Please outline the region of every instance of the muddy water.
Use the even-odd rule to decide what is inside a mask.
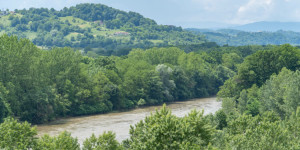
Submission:
[[[116,133],[116,137],[119,142],[129,137],[129,133],[130,125],[133,125],[143,119],[156,109],[158,109],[162,106],[151,106],[153,107],[140,108],[132,110],[133,111],[115,113],[103,114],[90,116],[69,118],[67,119],[61,119],[56,121],[49,124],[40,125],[37,127],[39,135],[48,134],[54,136],[65,130],[71,133],[73,137],[77,137],[79,142],[82,143],[85,139],[89,137],[94,133],[96,136],[103,133],[105,131],[112,131]],[[176,102],[168,104],[167,106],[172,109],[172,114],[177,116],[182,117],[189,113],[193,109],[201,110],[204,109],[204,114],[214,113],[221,108],[221,102],[219,102],[214,98],[203,98],[201,99],[195,99],[188,101],[180,102]]]

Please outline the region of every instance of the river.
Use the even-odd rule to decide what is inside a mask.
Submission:
[[[116,133],[116,138],[119,142],[129,137],[129,133],[130,125],[133,125],[143,119],[156,109],[158,109],[162,106],[149,106],[151,107],[139,108],[130,111],[114,113],[102,114],[89,116],[68,118],[66,119],[60,119],[56,121],[52,122],[48,124],[38,125],[37,128],[39,135],[48,134],[52,136],[58,135],[61,131],[66,131],[70,132],[72,136],[78,138],[79,143],[82,143],[86,138],[90,137],[93,133],[97,136],[105,131],[112,131]],[[195,99],[187,101],[183,101],[171,103],[166,106],[171,109],[173,114],[179,117],[182,117],[186,115],[193,109],[200,110],[204,109],[204,115],[215,112],[221,108],[221,102],[218,102],[215,97],[211,98],[207,98]]]

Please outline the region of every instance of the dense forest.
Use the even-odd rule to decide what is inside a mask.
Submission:
[[[287,31],[279,30],[275,32],[260,31],[252,32],[240,31],[242,30],[226,29],[213,30],[205,29],[185,29],[199,35],[205,35],[206,39],[209,41],[215,42],[220,45],[240,46],[245,45],[267,45],[271,44],[276,45],[280,45],[288,43],[294,45],[300,45],[300,34],[299,32]]]
[[[64,47],[66,46],[78,49],[83,49],[85,52],[90,51],[93,53],[104,55],[115,55],[119,56],[128,54],[132,48],[144,48],[159,47],[171,45],[175,45],[198,44],[206,41],[204,37],[200,35],[196,35],[182,29],[183,28],[170,25],[159,25],[153,20],[146,18],[139,14],[134,12],[127,12],[116,9],[100,4],[80,4],[73,7],[67,8],[60,10],[41,8],[33,8],[13,11],[4,16],[0,17],[0,34],[17,35],[18,37],[30,39],[33,43],[46,49],[53,47]]]
[[[3,113],[1,119],[8,115],[17,117],[24,121],[28,121],[32,123],[42,123],[50,121],[58,117],[66,116],[83,115],[108,112],[114,110],[130,109],[139,106],[160,104],[177,100],[182,100],[199,97],[204,97],[217,94],[219,86],[223,85],[226,79],[234,76],[237,64],[242,62],[244,53],[243,49],[225,49],[222,52],[220,47],[215,47],[220,49],[219,56],[211,51],[203,52],[193,52],[187,53],[180,49],[175,47],[161,48],[153,48],[145,50],[139,49],[132,50],[127,56],[118,57],[116,56],[99,56],[95,58],[82,55],[82,53],[69,48],[55,48],[46,51],[42,50],[37,47],[27,39],[19,39],[15,36],[9,36],[5,35],[0,37],[0,41],[1,53],[0,57],[1,63],[0,85],[1,93],[0,106]],[[247,53],[254,53],[256,47],[253,48],[249,47]]]
[[[140,149],[300,149],[300,115],[299,88],[300,49],[289,45],[275,46],[259,46],[221,47],[211,43],[174,47],[144,49],[134,49],[128,55],[120,57],[114,56],[108,56],[89,57],[70,48],[55,48],[46,51],[42,50],[26,39],[20,39],[15,36],[2,35],[0,39],[0,58],[1,62],[0,87],[0,106],[1,110],[0,139],[0,147],[6,149]],[[166,106],[147,117],[132,127],[130,131],[130,138],[120,143],[115,139],[115,133],[106,132],[98,136],[92,135],[80,146],[76,138],[72,137],[70,133],[64,132],[54,138],[48,135],[37,138],[37,131],[30,123],[34,124],[47,122],[59,117],[93,114],[157,104],[179,100],[216,95],[222,100],[222,109],[214,114],[203,116],[203,112],[193,111],[181,118],[174,116]],[[22,123],[12,118],[18,118]]]

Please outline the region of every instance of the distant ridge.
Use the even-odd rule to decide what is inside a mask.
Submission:
[[[289,31],[300,32],[300,22],[278,22],[274,21],[274,22],[263,21],[261,22],[256,22],[239,26],[234,27],[230,27],[230,29],[234,29],[238,30],[247,31],[255,32],[266,31],[274,32],[280,30]]]
[[[300,32],[288,31],[280,30],[273,32],[269,30],[269,31],[254,32],[252,31],[245,31],[233,29],[221,29],[217,30],[205,29],[188,28],[186,30],[196,34],[205,36],[208,41],[215,42],[220,45],[240,46],[247,45],[270,45],[268,44],[276,45],[280,45],[288,43],[292,45],[300,46]]]

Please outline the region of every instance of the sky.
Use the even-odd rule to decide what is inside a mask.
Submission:
[[[59,10],[65,7],[75,6],[76,4],[85,3],[99,3],[107,5],[111,7],[126,11],[132,11],[137,12],[148,18],[154,19],[158,24],[173,25],[181,26],[186,28],[190,27],[201,28],[211,28],[226,27],[262,21],[300,22],[300,0],[0,0],[0,9],[11,9],[9,10],[28,8],[33,7],[38,8],[42,7],[47,8],[54,8]]]

